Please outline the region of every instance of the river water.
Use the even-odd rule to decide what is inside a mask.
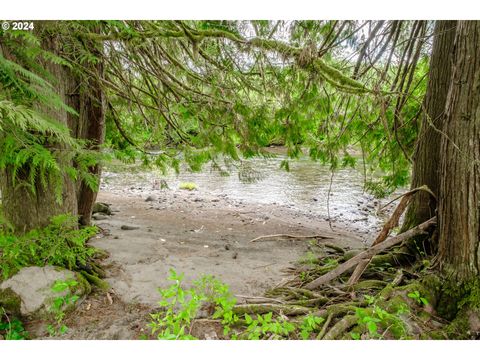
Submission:
[[[105,190],[122,188],[127,191],[132,190],[136,193],[140,191],[147,196],[149,192],[159,189],[160,180],[165,180],[171,190],[178,189],[181,182],[191,182],[196,183],[199,195],[207,193],[216,196],[223,196],[239,202],[255,204],[277,204],[306,213],[319,218],[343,224],[358,232],[360,236],[377,231],[391,211],[393,204],[382,211],[378,211],[382,205],[387,203],[391,199],[377,199],[364,191],[362,165],[360,160],[355,168],[336,169],[332,182],[330,167],[313,161],[306,157],[289,161],[290,172],[280,168],[280,164],[286,157],[280,154],[273,158],[256,158],[245,161],[243,166],[230,168],[228,177],[207,164],[201,172],[188,172],[185,167],[178,175],[171,171],[166,175],[162,175],[159,171],[143,169],[138,166],[125,165],[110,167],[103,173],[101,189]],[[249,169],[254,169],[255,182],[248,178]]]

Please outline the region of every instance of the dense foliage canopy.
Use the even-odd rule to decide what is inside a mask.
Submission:
[[[427,77],[431,24],[424,21],[86,21],[69,22],[38,22],[34,33],[26,31],[4,31],[1,35],[1,72],[2,152],[1,167],[32,164],[29,185],[38,177],[41,181],[48,172],[58,175],[59,169],[54,160],[61,154],[52,154],[44,144],[54,141],[63,143],[70,150],[61,152],[75,159],[80,166],[65,168],[71,176],[89,179],[87,169],[97,158],[81,149],[86,143],[68,136],[67,128],[56,123],[52,112],[62,108],[75,117],[75,112],[51,90],[54,83],[60,81],[42,65],[50,62],[63,65],[88,88],[91,77],[99,82],[106,95],[107,117],[106,147],[113,149],[117,156],[129,162],[140,155],[145,163],[177,168],[184,159],[194,171],[207,162],[226,171],[230,161],[264,154],[263,148],[272,144],[285,144],[291,157],[297,157],[306,152],[314,159],[330,164],[332,168],[354,165],[359,151],[365,161],[365,178],[372,191],[387,192],[407,183]],[[382,184],[369,182],[369,174],[380,169],[385,173]],[[45,50],[45,43],[52,40],[57,44],[55,50]],[[91,69],[100,63],[104,66],[101,74]],[[282,164],[288,170],[288,161]]]

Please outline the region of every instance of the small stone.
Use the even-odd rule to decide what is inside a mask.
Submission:
[[[236,252],[232,255],[232,259],[237,259],[238,255],[238,253]]]
[[[123,230],[135,230],[141,228],[138,226],[126,225],[122,225],[121,228]]]
[[[144,200],[147,202],[149,202],[156,201],[156,197],[151,195],[149,196]]]
[[[98,221],[102,220],[106,220],[110,218],[109,217],[105,215],[100,214],[96,214],[92,216],[93,219]]]
[[[114,239],[119,239],[119,236],[115,235],[117,236],[114,236]]]
[[[224,246],[225,250],[228,250],[226,251],[230,250],[230,246],[231,245],[227,244]]]
[[[111,215],[112,211],[110,208],[109,204],[98,202],[94,204],[92,212],[93,214],[98,213],[102,213],[107,215]]]

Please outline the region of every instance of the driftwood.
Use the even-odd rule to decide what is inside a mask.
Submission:
[[[389,219],[384,225],[377,237],[372,244],[372,247],[382,242],[387,238],[391,231],[393,229],[398,226],[400,218],[412,200],[414,195],[419,191],[424,191],[428,192],[431,196],[436,197],[427,186],[423,184],[423,186],[413,189],[398,197],[390,202],[389,204],[397,199],[401,198],[400,202],[393,213]],[[370,262],[371,261],[371,257],[361,261],[357,266],[349,279],[348,284],[351,286],[358,282],[358,281]]]
[[[251,296],[239,295],[235,295],[235,297],[243,298],[244,299],[246,303],[252,304],[256,303],[259,304],[263,304],[268,301],[269,302],[274,302],[282,304],[286,303],[285,302],[281,300],[272,298],[262,297]]]
[[[415,236],[428,233],[425,231],[431,226],[436,224],[436,217],[432,217],[432,218],[421,224],[403,233],[388,239],[364,251],[345,262],[341,264],[333,270],[312,281],[305,286],[306,289],[312,290],[317,288],[320,286],[329,282],[360,263],[366,259],[369,259],[380,252],[390,247],[398,244]]]
[[[268,235],[260,236],[249,241],[252,242],[256,242],[262,240],[271,240],[276,238],[280,238],[282,237],[292,239],[304,239],[315,238],[328,239],[332,239],[334,238],[322,235],[313,235],[303,236],[299,235],[281,234],[275,234],[271,235]],[[276,239],[279,240],[283,240],[281,239]]]
[[[255,314],[262,314],[270,312],[279,313],[286,315],[304,315],[310,313],[311,309],[301,306],[296,305],[280,304],[272,304],[264,303],[262,304],[243,304],[235,305],[232,310],[236,315],[242,315],[246,313]]]

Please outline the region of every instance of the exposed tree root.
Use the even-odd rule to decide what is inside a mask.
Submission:
[[[310,239],[314,238],[323,239],[332,239],[332,237],[325,236],[320,234],[314,235],[303,236],[287,234],[274,234],[272,235],[268,235],[260,236],[249,241],[252,242],[264,241],[275,240],[285,240],[285,238],[290,239]]]
[[[301,306],[294,305],[272,304],[240,304],[242,305],[237,305],[232,309],[235,314],[264,314],[270,312],[278,314],[291,315],[301,315],[309,313],[311,309]]]
[[[425,191],[431,195],[431,196],[435,197],[431,190],[425,185],[420,187],[413,189],[391,201],[389,204],[399,198],[401,198],[400,202],[393,213],[389,219],[384,225],[377,237],[372,244],[372,247],[385,241],[392,230],[399,225],[400,218],[405,211],[412,200],[413,199],[413,195],[420,191]],[[349,280],[348,279],[348,284],[351,285],[355,284],[359,279],[367,267],[373,257],[369,257],[371,258],[366,258],[359,262]],[[410,237],[417,236],[415,234]]]
[[[317,336],[317,340],[320,340],[324,338],[326,331],[332,320],[333,316],[332,314],[329,314],[326,321],[325,322],[321,330]]]
[[[315,321],[315,325],[306,336],[311,339],[436,339],[449,338],[470,339],[480,337],[480,297],[480,281],[459,293],[453,293],[438,274],[431,272],[430,266],[432,259],[423,258],[420,262],[417,254],[403,243],[420,234],[431,234],[436,221],[435,217],[399,235],[387,238],[392,227],[398,223],[398,219],[406,206],[411,192],[402,198],[403,204],[377,238],[379,242],[364,251],[344,249],[336,245],[321,243],[322,255],[305,259],[288,269],[289,278],[265,293],[265,297],[245,298],[247,304],[235,305],[232,312],[239,317],[235,324],[243,337],[257,324],[262,324],[261,332],[269,326],[264,324],[266,318],[279,322],[271,325],[280,326],[285,320],[295,325],[295,332],[286,334],[262,332],[264,338],[305,338],[304,326]],[[294,237],[283,234],[258,237],[252,241],[282,237]],[[361,270],[355,275],[353,283],[351,275],[359,264]],[[272,312],[273,317],[259,316]],[[297,238],[313,238],[318,236],[300,236]],[[454,297],[455,301],[448,300],[450,295]],[[456,283],[450,287],[456,291]]]
[[[103,290],[108,290],[110,287],[110,285],[105,281],[99,278],[98,276],[87,273],[89,272],[84,271],[80,271],[80,274],[91,284]]]
[[[323,246],[327,248],[331,249],[337,252],[338,253],[343,254],[341,255],[345,254],[345,250],[342,248],[333,244],[329,243],[324,243]]]
[[[334,340],[336,339],[345,333],[345,332],[356,324],[358,320],[357,316],[353,315],[348,315],[343,318],[343,319],[339,321],[327,332],[323,338],[325,340]]]
[[[364,281],[351,285],[347,283],[347,284],[343,286],[347,289],[355,291],[365,290],[372,289],[383,289],[387,284],[387,282],[380,280],[364,280]]]
[[[267,302],[273,302],[282,304],[285,302],[283,301],[278,299],[266,297],[242,296],[244,295],[235,295],[235,297],[239,298],[243,298],[245,301],[246,302],[250,304],[261,304]]]
[[[445,325],[445,321],[435,310],[440,293],[438,289],[442,287],[442,281],[435,275],[427,275],[429,261],[417,261],[414,255],[403,246],[397,247],[404,241],[418,234],[424,234],[435,225],[436,219],[432,218],[407,232],[387,239],[364,251],[346,251],[340,248],[328,253],[324,256],[307,260],[289,269],[290,279],[265,293],[266,298],[252,299],[248,301],[264,303],[251,303],[235,306],[234,311],[240,318],[238,326],[247,326],[242,315],[247,313],[253,316],[271,312],[280,319],[285,319],[299,326],[313,317],[320,317],[324,319],[311,334],[310,339],[349,339],[354,338],[369,339],[434,339],[450,337],[463,326],[480,331],[480,312],[459,312],[457,319],[448,329]],[[368,265],[361,274],[361,280],[354,283],[348,281],[354,268],[365,259],[369,260]],[[477,332],[464,333],[457,338],[473,338]],[[301,336],[293,334],[290,338]]]
[[[411,238],[412,237],[421,234],[425,234],[427,229],[431,226],[436,224],[436,217],[434,217],[429,220],[403,233],[382,242],[355,256],[326,274],[312,281],[305,286],[305,288],[312,290],[336,278],[363,261],[363,260],[368,259],[382,251]]]

